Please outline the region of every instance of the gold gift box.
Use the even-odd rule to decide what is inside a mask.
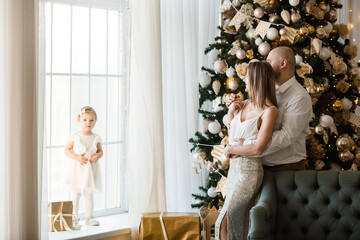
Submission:
[[[164,212],[162,217],[168,240],[200,240],[200,216],[196,213],[190,213],[168,212]],[[140,239],[145,240],[158,240],[165,239],[163,233],[162,227],[160,221],[160,212],[154,212],[150,213],[143,213],[141,221],[140,230]]]
[[[72,219],[73,205],[72,201],[64,201],[60,202],[52,202],[48,203],[48,212],[49,216],[48,225],[48,231],[71,231],[72,229]]]

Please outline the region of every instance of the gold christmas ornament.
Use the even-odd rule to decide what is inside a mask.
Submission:
[[[320,125],[319,125],[315,127],[315,133],[319,135],[323,135],[325,131],[324,127],[323,127]]]
[[[274,23],[274,22],[279,20],[281,18],[279,16],[274,14],[270,14],[269,21],[270,23]]]
[[[344,150],[344,151],[339,152],[338,156],[340,161],[345,162],[350,161],[354,159],[354,155],[348,150]]]
[[[346,93],[350,87],[350,84],[345,81],[346,80],[343,80],[339,81],[336,85],[336,90],[341,93]]]
[[[231,95],[232,94],[225,94],[224,101],[226,103]]]
[[[324,1],[323,1],[318,4],[318,5],[321,10],[325,13],[329,12],[330,10],[330,5],[328,4]]]
[[[309,34],[311,34],[315,32],[315,30],[314,26],[310,25],[308,25],[307,28],[308,28]]]
[[[314,164],[315,170],[319,171],[320,170],[325,166],[325,163],[321,160],[315,160]]]
[[[209,213],[210,211],[210,207],[209,205],[205,205],[201,207],[200,210],[200,215],[203,220]]]
[[[299,30],[299,34],[306,36],[309,34],[309,31],[307,27],[301,27]]]
[[[254,52],[251,48],[251,50],[247,50],[246,55],[246,57],[250,59],[251,61],[254,57]]]
[[[301,17],[300,13],[296,12],[292,12],[291,15],[291,21],[294,25],[295,24],[301,21]]]
[[[329,136],[327,132],[325,131],[323,135],[323,140],[325,144],[328,144],[329,140]]]
[[[337,147],[340,151],[347,150],[350,148],[350,143],[347,137],[339,137],[336,141],[336,145]]]
[[[333,9],[329,11],[327,15],[327,19],[331,22],[335,22],[336,21],[338,16],[338,12],[335,10]]]
[[[332,105],[333,110],[336,111],[341,111],[343,108],[343,104],[338,98]]]

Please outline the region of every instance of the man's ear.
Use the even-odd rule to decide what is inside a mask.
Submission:
[[[282,59],[280,62],[280,68],[286,68],[287,64],[287,60],[286,59]]]

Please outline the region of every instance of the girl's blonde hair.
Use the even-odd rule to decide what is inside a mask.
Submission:
[[[255,62],[250,62],[248,69],[249,91],[249,95],[250,99],[257,107],[261,108],[267,105],[266,101],[269,100],[273,105],[277,107],[277,103],[275,89],[275,77],[274,72],[272,66],[268,62],[264,61],[259,61]]]
[[[96,112],[92,107],[88,106],[85,106],[81,108],[79,112],[77,117],[77,121],[79,121],[83,113],[93,113],[95,116],[95,120],[97,120],[97,116]]]

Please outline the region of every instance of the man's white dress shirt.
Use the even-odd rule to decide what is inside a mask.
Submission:
[[[276,94],[279,112],[279,114],[275,123],[274,130],[271,141],[266,149],[261,156],[264,166],[272,166],[284,164],[295,163],[300,161],[306,158],[306,137],[308,133],[309,122],[312,117],[312,102],[309,95],[302,85],[298,83],[294,76],[291,78],[276,89]],[[244,144],[250,144],[249,140],[245,140]]]

